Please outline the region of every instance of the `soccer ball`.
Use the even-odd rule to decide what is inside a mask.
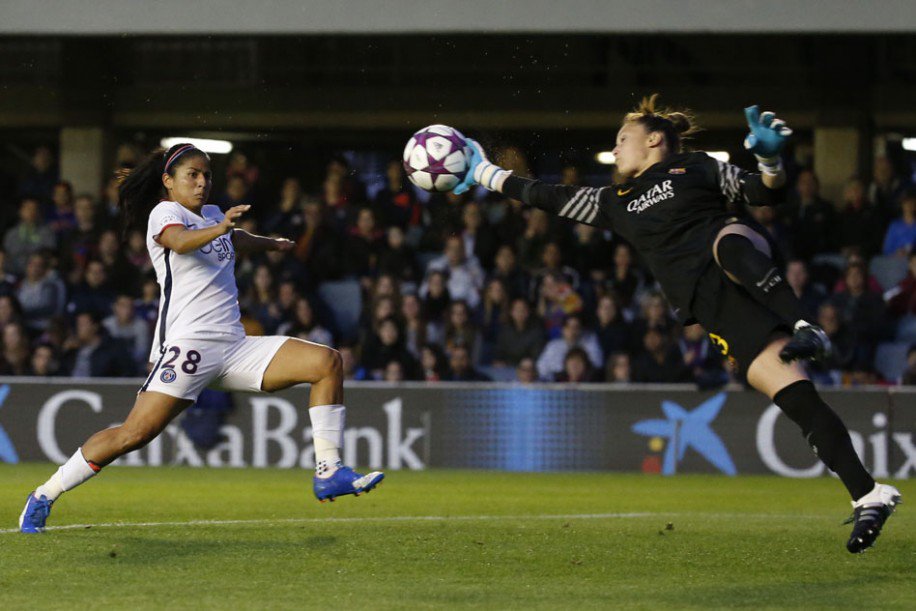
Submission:
[[[436,124],[424,128],[418,131],[411,137],[404,150],[403,157],[403,165],[411,182],[422,189],[429,191],[443,192],[450,191],[464,179],[468,168],[468,160],[470,156],[470,149],[464,136],[457,130],[448,126]]]

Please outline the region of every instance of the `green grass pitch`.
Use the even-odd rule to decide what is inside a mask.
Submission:
[[[59,499],[50,526],[87,525],[28,536],[13,532],[27,492],[51,473],[52,465],[1,465],[0,476],[0,608],[360,608],[383,609],[438,608],[674,608],[699,607],[916,608],[916,513],[905,503],[890,520],[876,548],[858,557],[844,551],[849,527],[839,525],[850,510],[840,483],[834,479],[794,480],[765,477],[678,476],[671,478],[601,473],[533,474],[457,471],[393,472],[378,490],[359,498],[345,497],[322,506],[311,497],[309,473],[286,470],[212,470],[177,468],[110,468],[93,481]],[[905,498],[916,499],[916,481],[897,482]]]

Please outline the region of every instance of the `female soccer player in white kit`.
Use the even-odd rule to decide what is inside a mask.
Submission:
[[[235,251],[290,250],[293,242],[253,235],[235,228],[235,223],[250,205],[234,206],[224,213],[216,206],[207,204],[211,186],[210,158],[191,144],[177,144],[166,151],[158,150],[121,180],[119,202],[127,230],[146,224],[147,244],[162,292],[151,360],[155,364],[138,394],[134,407],[122,425],[103,430],[90,437],[50,479],[30,493],[20,519],[20,530],[25,533],[43,532],[52,505],[62,493],[81,484],[117,458],[150,442],[211,383],[228,390],[272,392],[305,382],[311,383],[309,403],[316,456],[316,474],[313,481],[314,494],[321,501],[372,490],[385,476],[379,472],[362,475],[339,463],[344,429],[343,380],[340,354],[329,347],[283,336],[246,337],[241,322],[234,271]]]

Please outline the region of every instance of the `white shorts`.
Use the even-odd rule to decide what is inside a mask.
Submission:
[[[204,388],[211,386],[227,390],[260,391],[265,371],[276,353],[289,338],[284,336],[247,336],[240,339],[221,340],[177,339],[168,343],[138,393],[146,391],[155,391],[175,397],[195,401]]]

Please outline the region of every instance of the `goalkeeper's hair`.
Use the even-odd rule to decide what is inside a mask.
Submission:
[[[694,116],[690,110],[686,109],[675,110],[669,107],[661,108],[658,104],[659,93],[655,93],[643,98],[635,109],[624,116],[623,124],[636,123],[642,125],[648,133],[657,132],[662,132],[670,151],[674,153],[681,152],[683,141],[701,129],[697,124]]]

